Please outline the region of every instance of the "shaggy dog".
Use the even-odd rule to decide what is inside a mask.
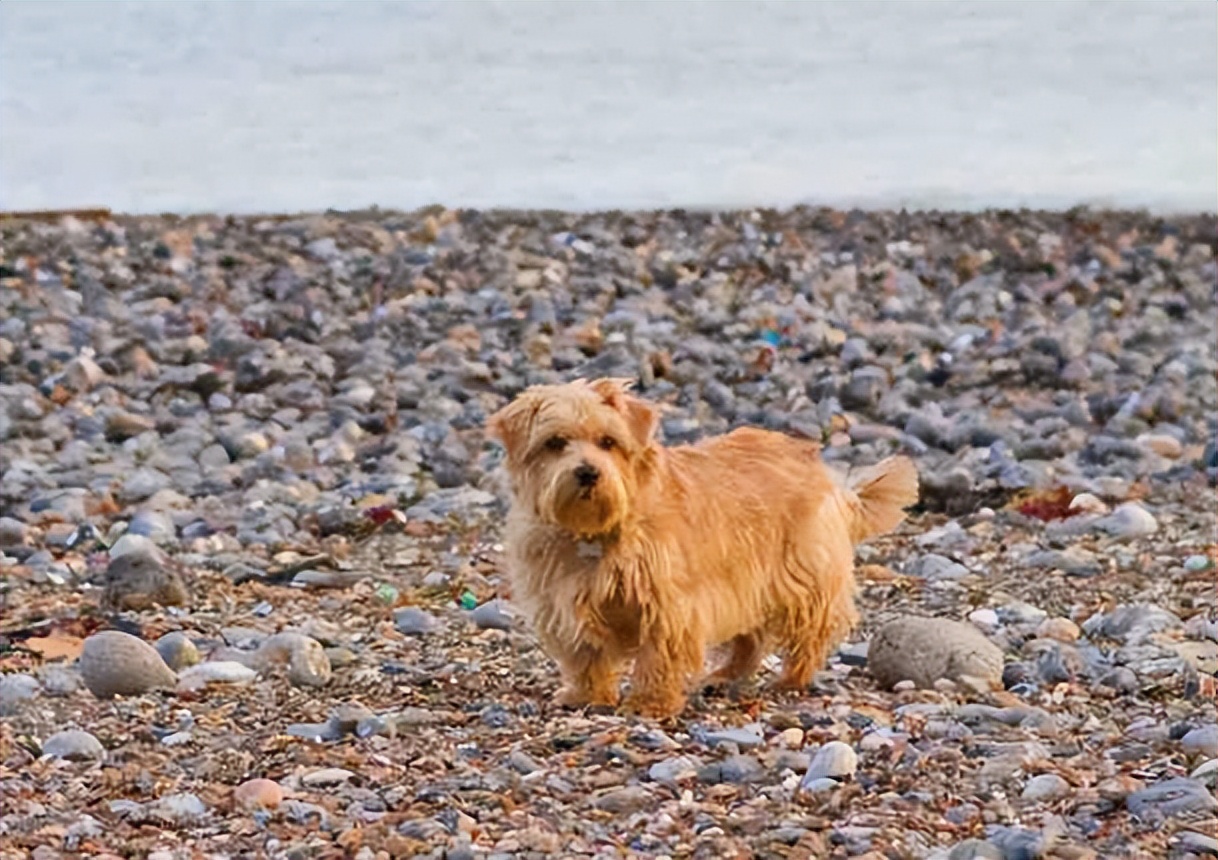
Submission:
[[[633,659],[629,710],[661,718],[679,713],[695,683],[725,683],[754,673],[766,653],[777,648],[783,655],[782,689],[802,689],[859,619],[854,606],[853,545],[897,526],[918,494],[916,469],[907,457],[889,457],[848,488],[839,484],[821,461],[818,445],[762,429],[744,428],[691,445],[667,448],[654,441],[658,409],[629,394],[630,380],[604,379],[531,387],[488,420],[488,431],[503,444],[513,498],[505,538],[514,598],[528,614],[545,651],[558,662],[564,683],[561,704],[617,706],[621,671]],[[706,679],[702,677],[706,648],[727,647],[727,662]]]

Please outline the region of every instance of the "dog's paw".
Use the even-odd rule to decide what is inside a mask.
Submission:
[[[620,698],[618,694],[607,691],[593,692],[581,688],[570,686],[564,686],[557,694],[555,700],[559,706],[576,709],[586,707],[604,708],[613,709],[617,707]]]
[[[685,707],[686,701],[683,697],[674,697],[647,695],[632,695],[623,702],[623,710],[627,713],[643,717],[657,719],[665,719],[679,715]]]

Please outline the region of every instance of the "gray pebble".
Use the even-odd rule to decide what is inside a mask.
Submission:
[[[853,776],[858,768],[858,755],[850,745],[840,741],[831,741],[819,748],[808,766],[804,781],[808,782],[821,778],[845,779]]]
[[[1083,629],[1089,635],[1098,635],[1128,643],[1141,641],[1153,633],[1181,627],[1183,623],[1176,615],[1154,604],[1133,604],[1119,607],[1110,613],[1096,615],[1084,622]]]
[[[49,696],[64,697],[72,695],[81,689],[82,681],[79,672],[74,668],[53,664],[43,666],[41,673],[41,680],[45,691]]]
[[[969,839],[955,845],[948,855],[948,860],[1006,860],[1006,856],[1001,848],[987,841],[976,839]]]
[[[890,688],[901,681],[910,680],[918,687],[931,688],[940,678],[955,681],[971,678],[996,686],[1002,682],[1003,652],[971,624],[950,619],[908,616],[888,623],[871,640],[868,655],[868,671],[883,685]]]
[[[663,760],[652,765],[648,771],[648,775],[653,781],[665,783],[673,783],[697,777],[701,764],[697,759],[687,756],[679,756]]]
[[[416,607],[406,607],[396,611],[393,616],[396,629],[400,632],[407,635],[423,635],[433,632],[439,628],[440,622],[432,615]]]
[[[150,819],[175,824],[183,824],[204,818],[207,814],[207,808],[203,801],[196,795],[191,793],[182,793],[165,796],[146,806],[146,814]]]
[[[742,749],[749,749],[762,745],[765,741],[760,735],[753,731],[741,728],[731,728],[723,730],[708,732],[705,736],[705,741],[709,746],[714,747],[723,744],[733,744]]]
[[[1196,755],[1211,758],[1218,758],[1218,725],[1210,724],[1193,729],[1183,736],[1180,741],[1182,750],[1189,755]]]
[[[1134,671],[1127,667],[1121,666],[1115,668],[1100,677],[1098,684],[1121,693],[1132,693],[1138,691],[1141,686]]]
[[[78,730],[65,730],[57,733],[47,738],[42,745],[42,753],[51,757],[79,761],[105,758],[105,749],[95,736],[87,732]]]
[[[41,691],[41,686],[38,680],[29,674],[7,674],[0,677],[0,716],[9,716],[17,713],[25,703],[35,698]]]
[[[1127,807],[1132,814],[1142,818],[1155,819],[1193,813],[1211,813],[1218,809],[1218,803],[1202,783],[1191,778],[1177,777],[1168,779],[1129,794],[1126,800]]]
[[[1133,539],[1150,536],[1158,530],[1158,524],[1154,516],[1137,502],[1126,502],[1119,506],[1110,514],[1096,521],[1093,527],[1118,539]]]
[[[699,781],[709,784],[725,783],[740,784],[756,781],[764,777],[765,769],[757,759],[752,756],[742,754],[738,754],[708,765],[700,769],[698,773]]]
[[[1070,785],[1066,780],[1055,774],[1040,774],[1028,780],[1021,795],[1023,799],[1033,802],[1040,802],[1056,800],[1068,794],[1070,790]]]
[[[470,618],[479,629],[511,630],[512,620],[510,616],[505,610],[505,605],[499,600],[492,600],[478,606],[470,612]]]
[[[968,576],[972,573],[964,566],[944,556],[935,554],[927,554],[914,559],[907,567],[906,572],[917,577],[933,580],[958,580]]]

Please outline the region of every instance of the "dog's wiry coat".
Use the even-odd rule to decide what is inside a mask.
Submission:
[[[514,598],[530,616],[544,649],[558,662],[564,679],[564,703],[616,705],[621,671],[633,659],[630,708],[660,717],[681,711],[691,685],[701,679],[706,648],[728,645],[728,661],[707,681],[728,681],[751,674],[771,648],[783,652],[783,687],[805,688],[828,654],[855,625],[853,558],[855,543],[893,528],[917,497],[917,473],[908,458],[892,457],[874,467],[851,488],[840,485],[821,461],[817,444],[750,427],[688,446],[664,448],[653,440],[658,415],[652,406],[630,395],[623,379],[531,388],[489,420],[489,429],[505,446],[514,497],[505,533]]]

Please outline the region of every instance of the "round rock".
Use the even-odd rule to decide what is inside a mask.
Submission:
[[[164,565],[153,554],[144,552],[127,552],[111,560],[106,573],[106,583],[101,603],[108,608],[139,611],[156,606],[183,606],[189,602],[189,593],[180,575]]]
[[[809,765],[804,779],[809,782],[821,778],[845,779],[856,774],[858,763],[857,754],[850,745],[840,741],[828,742],[818,750]]]
[[[201,657],[197,648],[191,639],[182,631],[172,631],[161,636],[155,644],[156,649],[168,666],[175,671],[179,672],[200,662]]]
[[[888,623],[876,635],[869,647],[868,669],[881,685],[890,688],[905,679],[922,688],[931,688],[940,678],[955,681],[975,679],[992,686],[1001,685],[1003,665],[1003,652],[972,625],[950,619],[909,616]]]
[[[283,790],[275,781],[263,778],[255,778],[242,783],[233,790],[233,800],[236,805],[247,810],[274,810],[283,802]]]
[[[6,716],[14,714],[21,708],[23,704],[37,696],[41,690],[41,686],[36,678],[27,674],[9,674],[0,677],[0,716]]]
[[[1192,755],[1198,755],[1210,758],[1218,758],[1218,725],[1210,724],[1191,730],[1181,738],[1181,746],[1185,753]]]
[[[1070,790],[1069,783],[1063,778],[1055,774],[1046,773],[1038,775],[1028,780],[1022,793],[1023,799],[1034,802],[1052,801],[1065,796]]]
[[[479,629],[511,630],[512,618],[505,610],[501,600],[491,600],[476,607],[470,614],[470,618]]]
[[[139,695],[158,689],[172,689],[178,679],[153,646],[136,637],[121,631],[107,630],[93,634],[85,640],[79,660],[79,670],[85,686],[98,698],[108,698],[118,695]]]
[[[105,749],[95,736],[87,732],[79,730],[65,730],[50,736],[42,743],[42,754],[56,758],[79,761],[100,759],[105,757]]]

